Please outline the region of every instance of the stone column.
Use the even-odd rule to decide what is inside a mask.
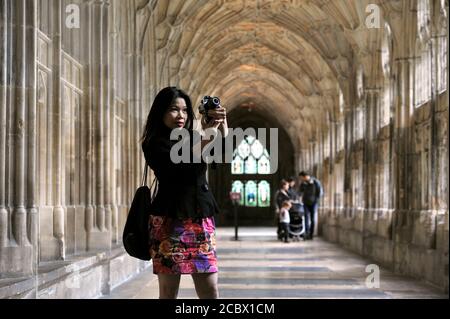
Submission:
[[[429,202],[431,207],[430,208],[434,210],[445,209],[447,208],[444,201],[448,198],[439,184],[439,174],[445,174],[441,159],[444,156],[446,147],[442,132],[445,132],[444,123],[438,118],[443,115],[447,118],[442,110],[446,108],[440,108],[439,101],[439,90],[438,86],[439,82],[438,76],[439,58],[439,43],[445,35],[440,35],[440,30],[433,27],[433,34],[430,40],[431,62],[430,74],[431,94],[430,108],[431,118],[430,123],[431,129],[430,174],[430,197]]]
[[[295,175],[293,176],[297,176],[301,169],[302,165],[301,160],[301,156],[299,146],[295,151],[294,158],[295,168]]]
[[[26,129],[25,127],[27,99],[26,92],[27,61],[26,48],[26,0],[16,0],[12,2],[12,16],[14,20],[13,29],[14,40],[13,43],[13,59],[12,64],[15,69],[11,83],[13,86],[12,94],[14,98],[12,105],[14,106],[12,128],[14,153],[13,158],[14,162],[13,193],[13,232],[14,238],[19,246],[24,246],[28,244],[27,233],[27,213],[25,207],[25,188],[26,184],[25,177],[25,163]]]
[[[7,202],[6,193],[6,158],[7,114],[7,72],[7,66],[8,23],[7,8],[8,10],[7,0],[0,0],[0,12],[1,20],[0,29],[0,247],[5,247],[8,243],[9,240],[8,235],[8,212],[6,209]]]
[[[336,148],[337,143],[336,142],[337,122],[333,114],[331,119],[330,117],[329,137],[330,135],[330,165],[328,191],[329,200],[328,205],[331,212],[334,216],[335,212],[336,205],[335,199],[337,191],[336,183],[337,171],[335,170],[336,158],[337,151]]]
[[[354,111],[349,105],[345,109],[344,120],[343,118],[344,134],[344,139],[343,144],[345,152],[344,165],[344,184],[343,205],[346,210],[350,210],[353,204],[352,179],[352,172],[353,162],[352,158],[353,148],[353,123]]]
[[[28,102],[28,151],[27,156],[28,164],[26,177],[27,185],[27,198],[28,218],[28,237],[34,248],[35,257],[37,263],[38,227],[37,196],[36,191],[37,182],[36,177],[37,151],[36,147],[37,141],[37,121],[36,89],[37,67],[36,63],[37,51],[36,45],[37,37],[37,0],[27,1],[27,7],[26,11],[27,19],[26,29],[27,47],[27,68],[26,87]]]
[[[365,196],[366,208],[371,209],[376,208],[377,196],[376,182],[377,176],[376,164],[377,138],[377,120],[378,122],[377,113],[380,93],[380,89],[376,89],[366,88],[366,111],[365,115],[366,119],[365,142],[364,149],[364,170]]]
[[[102,10],[103,12],[103,1],[93,1],[92,5],[93,15],[92,26],[94,30],[91,30],[92,34],[91,50],[92,66],[92,81],[93,109],[95,110],[94,119],[95,152],[96,182],[95,188],[96,220],[96,226],[98,230],[105,231],[105,217],[104,194],[105,185],[104,180],[104,147],[105,141],[104,134],[105,130],[104,125],[104,118],[105,114],[104,105],[104,92],[103,63],[104,53],[103,55],[104,45],[103,36],[104,24]]]
[[[86,174],[85,185],[81,186],[85,188],[86,203],[85,214],[86,247],[87,252],[91,249],[92,235],[95,223],[94,206],[95,177],[94,161],[95,157],[94,150],[95,145],[94,142],[94,125],[93,125],[95,110],[94,111],[93,93],[94,89],[92,81],[93,63],[91,56],[94,26],[96,23],[92,8],[92,2],[87,3],[88,9],[88,16],[85,23],[87,24],[85,36],[88,40],[86,41],[87,45],[86,51],[89,51],[88,60],[88,67],[85,85],[87,111],[84,119],[86,130]]]
[[[407,181],[408,171],[408,154],[411,147],[411,139],[409,129],[408,129],[411,125],[412,116],[414,110],[411,86],[412,76],[413,75],[412,68],[414,64],[412,58],[401,58],[396,61],[397,76],[398,80],[397,97],[395,113],[395,132],[394,136],[395,140],[395,167],[394,172],[397,174],[395,178],[395,208],[402,210],[408,208],[408,201],[407,190],[408,185]]]
[[[110,119],[111,109],[111,88],[109,79],[110,75],[110,60],[109,51],[110,47],[109,34],[109,9],[110,5],[109,0],[105,0],[102,4],[102,30],[101,34],[103,46],[102,51],[102,76],[103,82],[102,84],[103,88],[102,92],[103,96],[102,108],[104,109],[104,131],[102,135],[104,136],[104,160],[101,164],[104,171],[104,192],[105,214],[105,222],[102,230],[111,234],[112,215],[111,200],[111,194],[113,190],[111,187],[111,151],[110,153],[111,145],[111,123]]]
[[[144,7],[137,8],[136,15],[135,59],[136,100],[136,106],[135,110],[136,114],[136,127],[134,144],[136,148],[136,153],[137,157],[136,166],[134,170],[136,178],[139,180],[142,175],[145,161],[140,145],[140,139],[145,122],[147,118],[147,114],[146,114],[148,106],[144,104],[144,90],[150,90],[149,83],[144,83],[143,79],[145,70],[143,53],[146,35],[149,31],[149,27],[152,28],[153,24],[151,17],[150,7],[153,7],[154,3],[148,2]],[[150,54],[154,54],[152,51]]]
[[[105,195],[109,190],[108,180],[106,178],[108,150],[110,146],[107,141],[108,137],[109,124],[106,118],[109,113],[109,101],[108,78],[109,74],[108,69],[108,21],[109,1],[101,0],[93,0],[88,3],[89,21],[88,33],[89,39],[88,97],[89,119],[89,147],[91,159],[89,163],[89,178],[91,179],[88,183],[90,188],[86,213],[87,249],[102,250],[109,248],[111,243],[109,228],[111,212],[111,208],[106,206],[106,199]]]
[[[33,180],[33,172],[29,175],[29,161],[35,161],[33,148],[29,148],[33,141],[33,125],[30,120],[34,121],[34,113],[33,109],[35,102],[34,95],[35,71],[28,71],[36,67],[34,47],[35,38],[34,27],[35,1],[17,0],[18,1],[6,0],[0,2],[1,29],[0,38],[2,45],[0,49],[1,72],[0,77],[0,219],[0,277],[7,276],[23,276],[32,274],[35,263],[33,257],[33,248],[30,243],[30,236],[35,241],[36,215],[34,209],[27,212],[27,208],[34,207],[34,189],[30,189],[27,179]],[[28,216],[31,211],[33,217]]]
[[[64,260],[65,258],[65,212],[62,205],[63,197],[63,181],[64,177],[62,164],[63,148],[63,126],[62,122],[63,118],[62,101],[61,72],[61,35],[62,29],[61,13],[61,1],[57,0],[52,1],[54,9],[53,20],[54,25],[53,42],[53,98],[54,122],[53,128],[54,140],[54,187],[53,230],[53,235],[58,240],[59,246],[59,257]]]
[[[110,158],[109,164],[108,166],[110,177],[109,199],[111,203],[111,228],[112,244],[119,244],[119,234],[118,227],[119,223],[118,206],[118,202],[116,187],[117,189],[117,174],[114,166],[115,150],[113,146],[114,144],[114,134],[113,134],[115,126],[115,110],[113,110],[116,96],[114,81],[115,78],[123,75],[115,73],[115,62],[119,57],[117,44],[119,35],[115,28],[115,18],[120,9],[116,6],[112,6],[113,12],[110,12],[109,19],[109,24],[111,28],[108,34],[109,38],[109,62],[108,66],[109,78],[108,84],[109,92],[108,98],[110,111],[108,116],[109,122],[110,132],[108,140],[110,145],[108,154]]]
[[[136,18],[136,8],[131,8],[132,12],[130,14],[130,18],[133,22],[129,25],[127,30],[128,36],[128,40],[126,48],[127,64],[127,68],[129,73],[127,87],[127,112],[128,119],[127,132],[128,152],[127,165],[128,181],[127,189],[134,189],[137,185],[136,170],[137,166],[136,139],[137,109],[136,96],[137,98],[136,75],[132,73],[136,72],[136,61],[135,57],[136,51],[136,27],[134,22]],[[132,198],[125,198],[125,202],[130,201]]]

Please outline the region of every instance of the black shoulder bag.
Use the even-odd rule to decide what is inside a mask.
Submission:
[[[147,261],[151,260],[149,242],[149,233],[150,231],[149,218],[151,211],[151,205],[157,189],[157,180],[155,176],[151,188],[155,185],[152,196],[151,190],[147,185],[147,180],[148,166],[146,162],[142,182],[142,186],[138,188],[133,199],[124,229],[123,236],[123,244],[125,249],[130,256]]]

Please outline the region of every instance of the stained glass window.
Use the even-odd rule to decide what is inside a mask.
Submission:
[[[263,152],[265,153],[258,162],[258,174],[269,174],[270,172],[270,163],[267,151]]]
[[[235,151],[234,150],[232,165],[232,174],[270,174],[270,166],[269,155],[267,151],[263,146],[261,142],[252,136],[247,136],[239,145]]]
[[[270,186],[268,182],[266,181],[260,181],[258,184],[258,206],[261,207],[269,207],[270,205]]]
[[[250,153],[250,147],[247,141],[244,139],[240,144],[238,147],[238,155],[242,158],[244,159],[248,157]]]
[[[244,172],[244,162],[240,156],[238,156],[234,158],[232,162],[232,174],[243,174]]]
[[[238,205],[244,205],[247,207],[270,207],[270,185],[266,180],[258,181],[251,181],[243,182],[238,180],[232,183],[232,192],[241,194],[241,199]]]
[[[246,174],[257,175],[265,175],[270,174],[270,159],[268,151],[264,147],[261,142],[252,136],[246,136],[233,153],[232,170],[232,175],[242,175]],[[268,181],[264,180],[259,181],[255,180],[245,181],[237,180],[232,182],[232,192],[241,193],[241,198],[240,205],[243,205],[247,207],[270,207],[270,185]]]
[[[245,169],[245,173],[248,174],[256,174],[257,172],[257,162],[254,156],[250,155],[245,162],[245,166],[244,164]]]
[[[250,207],[256,207],[257,205],[257,187],[255,182],[253,181],[248,181],[245,185],[245,206]]]
[[[255,140],[251,147],[251,152],[255,158],[259,158],[263,155],[264,149],[262,145],[259,141],[260,140]]]
[[[241,194],[241,198],[239,204],[239,205],[243,205],[244,203],[244,198],[245,200],[244,193],[244,184],[240,181],[234,181],[232,185],[232,192],[236,193],[240,193]]]

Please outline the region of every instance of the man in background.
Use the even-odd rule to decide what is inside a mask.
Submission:
[[[300,183],[299,192],[304,206],[305,214],[305,231],[304,240],[312,240],[314,233],[316,216],[319,203],[319,199],[323,196],[323,189],[319,180],[312,176],[308,173],[303,171],[299,175],[300,179]]]

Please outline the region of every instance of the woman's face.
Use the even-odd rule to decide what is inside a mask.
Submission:
[[[188,117],[186,102],[183,98],[177,98],[173,104],[169,106],[163,118],[163,121],[166,126],[171,129],[179,128],[183,128],[186,124]]]
[[[282,185],[282,189],[286,191],[289,189],[289,183],[285,183]]]

